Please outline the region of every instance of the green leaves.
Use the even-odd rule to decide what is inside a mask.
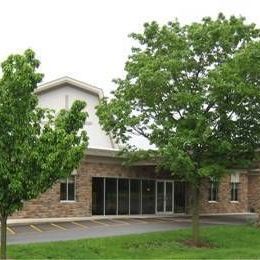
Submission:
[[[67,133],[71,133],[76,132],[83,127],[85,120],[88,115],[87,113],[82,111],[85,107],[86,103],[82,101],[75,101],[69,111],[64,110],[60,111],[60,112],[56,119],[56,127],[58,127],[64,129]]]
[[[2,70],[3,74],[0,80],[0,187],[0,215],[10,215],[16,210],[21,208],[24,201],[34,198],[52,186],[55,182],[61,178],[69,176],[73,170],[77,167],[84,153],[88,143],[88,139],[85,132],[81,130],[86,120],[87,114],[84,110],[86,103],[81,101],[76,101],[69,110],[60,111],[57,116],[54,111],[39,108],[37,97],[34,92],[43,75],[36,70],[40,64],[32,50],[26,50],[23,55],[11,55],[2,64]]]
[[[129,145],[133,134],[141,135],[149,140],[157,149],[159,159],[158,163],[163,167],[191,181],[208,176],[218,176],[228,168],[248,165],[254,156],[255,148],[260,146],[260,101],[259,97],[260,53],[259,37],[260,31],[252,24],[246,23],[244,17],[234,17],[226,18],[222,13],[215,20],[209,17],[203,18],[201,22],[183,26],[178,21],[174,21],[162,26],[155,22],[146,23],[142,33],[131,34],[132,38],[136,41],[125,67],[126,74],[125,78],[116,80],[117,88],[111,100],[104,100],[98,108],[97,114],[104,129],[112,134],[117,141]],[[135,150],[134,158],[139,157]]]

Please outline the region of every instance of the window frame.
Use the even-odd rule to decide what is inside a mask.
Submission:
[[[230,201],[232,203],[238,203],[239,201],[239,183],[237,182],[231,182],[231,187],[230,192],[231,196]]]
[[[230,178],[230,186],[231,184],[230,193],[230,202],[233,203],[239,203],[239,191],[240,177],[239,173],[233,173]]]
[[[66,199],[64,200],[61,199],[61,191],[60,194],[60,202],[63,203],[71,203],[76,202],[76,174],[71,173],[73,174],[69,177],[65,179],[62,179],[60,182],[60,187],[61,189],[61,184],[64,183],[66,184]],[[69,180],[72,179],[73,179],[74,193],[73,199],[69,199]]]
[[[219,195],[218,197],[219,191],[219,181],[215,179],[211,178],[209,184],[210,186],[209,187],[208,202],[211,203],[217,203],[219,200]]]

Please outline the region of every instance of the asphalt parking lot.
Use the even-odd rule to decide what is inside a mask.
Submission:
[[[8,225],[7,231],[8,233],[8,244],[26,243],[41,242],[66,240],[110,236],[144,233],[149,232],[172,230],[188,227],[191,225],[191,219],[188,217],[150,217],[148,218],[116,218],[96,219],[92,219],[81,221],[53,222],[47,223],[23,224],[16,224]],[[201,225],[213,225],[244,224],[252,220],[255,216],[212,216],[210,217],[201,217]]]

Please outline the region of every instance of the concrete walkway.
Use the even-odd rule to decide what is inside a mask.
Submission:
[[[45,242],[65,240],[70,240],[88,238],[125,235],[130,234],[137,234],[150,232],[174,230],[191,226],[191,221],[190,217],[143,217],[135,217],[100,218],[74,219],[65,219],[67,220],[57,219],[60,221],[53,221],[56,219],[51,219],[39,222],[35,221],[26,223],[8,223],[8,244],[28,243]],[[244,224],[255,219],[254,213],[249,215],[237,215],[201,216],[201,225],[205,226],[212,225],[231,225],[238,224],[236,225]]]

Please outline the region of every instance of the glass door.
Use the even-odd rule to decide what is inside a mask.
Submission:
[[[157,202],[156,207],[157,213],[172,213],[173,211],[173,181],[157,181],[157,187],[156,185],[157,190],[156,195],[157,195],[156,202]]]

